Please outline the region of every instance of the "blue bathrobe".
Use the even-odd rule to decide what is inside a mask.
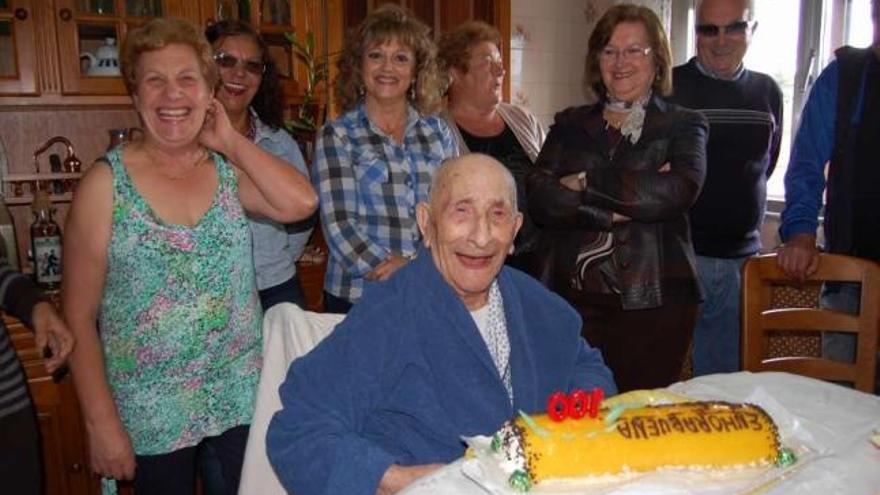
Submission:
[[[404,267],[388,281],[369,285],[362,299],[330,336],[304,357],[293,362],[279,391],[283,407],[270,422],[267,438],[267,454],[284,487],[298,495],[374,495],[381,477],[391,464],[449,463],[462,455],[465,447],[460,437],[492,433],[519,410],[531,413],[544,411],[548,395],[557,390],[603,388],[607,397],[616,393],[615,383],[598,350],[590,348],[580,336],[581,318],[566,302],[523,273],[505,266],[498,277],[503,299],[511,351],[510,360],[515,403],[510,405],[506,389],[470,313],[436,268],[429,251],[423,250],[415,261]]]

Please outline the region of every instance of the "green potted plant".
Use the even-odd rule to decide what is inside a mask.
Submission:
[[[294,53],[306,68],[306,77],[302,103],[298,105],[295,119],[288,121],[286,125],[289,131],[296,135],[314,135],[320,123],[316,90],[322,83],[326,84],[328,77],[328,60],[327,56],[321,56],[316,53],[316,39],[313,31],[307,31],[301,42],[297,37],[295,32],[285,32],[285,39],[290,43]]]

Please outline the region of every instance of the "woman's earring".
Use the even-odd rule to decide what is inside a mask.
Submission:
[[[410,86],[409,91],[409,99],[413,101],[415,101],[416,97],[416,81],[417,80],[413,79]]]
[[[358,89],[358,94],[361,99],[363,99],[365,96],[365,88],[363,84],[361,84]]]

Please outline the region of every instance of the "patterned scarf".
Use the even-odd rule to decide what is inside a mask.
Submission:
[[[605,106],[616,112],[628,112],[627,116],[621,126],[620,131],[623,136],[629,139],[631,144],[635,144],[639,139],[641,135],[644,123],[645,115],[645,108],[652,95],[652,91],[648,91],[644,96],[632,102],[626,102],[617,100],[608,93]]]

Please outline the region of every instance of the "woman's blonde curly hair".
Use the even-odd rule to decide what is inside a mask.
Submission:
[[[445,89],[445,78],[441,77],[436,60],[436,47],[430,35],[430,29],[413,15],[409,10],[393,4],[385,4],[368,15],[357,28],[349,32],[337,62],[338,74],[334,82],[334,95],[343,112],[353,109],[361,99],[360,93],[363,87],[362,62],[365,51],[374,46],[395,39],[401,44],[413,50],[415,55],[415,98],[410,97],[410,102],[421,114],[431,114],[436,112],[440,105],[442,93]]]

